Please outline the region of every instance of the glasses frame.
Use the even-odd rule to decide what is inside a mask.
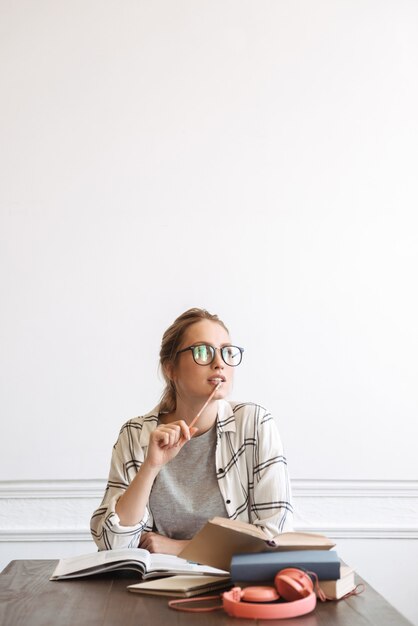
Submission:
[[[241,364],[244,351],[244,348],[231,344],[226,345],[221,347],[222,348],[217,348],[208,343],[198,343],[191,346],[185,348],[181,350],[176,353],[176,357],[180,354],[190,350],[192,354],[193,359],[196,364],[200,366],[206,366],[211,364],[215,359],[217,350],[220,350],[221,357],[225,364],[231,367],[236,367]],[[213,358],[206,363],[198,363],[195,358],[193,350],[200,346],[207,346],[213,349]],[[223,354],[223,350],[231,347],[239,349],[240,355],[240,361],[236,365],[232,365],[226,361]]]

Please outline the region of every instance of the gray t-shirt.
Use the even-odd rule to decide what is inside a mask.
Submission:
[[[159,533],[175,539],[189,539],[195,535],[209,519],[215,516],[228,517],[224,501],[220,492],[216,475],[215,457],[216,443],[216,424],[210,430],[200,436],[196,436],[186,443],[175,458],[161,469],[154,483],[150,496],[149,503],[154,519],[154,530]]]

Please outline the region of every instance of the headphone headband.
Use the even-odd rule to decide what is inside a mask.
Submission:
[[[233,617],[256,619],[278,619],[291,618],[303,615],[313,611],[316,605],[316,596],[313,591],[307,596],[299,600],[282,603],[274,603],[270,604],[242,602],[237,597],[242,594],[241,588],[237,587],[223,594],[223,607],[227,614]]]

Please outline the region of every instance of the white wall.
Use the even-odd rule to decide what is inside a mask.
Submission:
[[[1,416],[0,471],[6,493],[12,481],[102,480],[107,474],[110,450],[123,421],[154,406],[162,389],[156,367],[161,332],[188,306],[204,306],[221,315],[246,351],[236,384],[234,397],[262,402],[277,414],[294,480],[384,481],[387,488],[417,480],[416,446],[418,409],[417,183],[418,155],[418,3],[410,1],[215,1],[30,1],[0,2],[0,343]],[[409,509],[408,538],[399,530],[406,553],[413,555],[418,535],[416,508]],[[371,525],[380,530],[387,522],[380,509]],[[412,615],[411,603],[402,597],[397,606]],[[387,505],[396,536],[396,509]],[[2,522],[5,537],[16,521]]]

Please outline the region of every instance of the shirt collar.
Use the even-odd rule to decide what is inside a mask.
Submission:
[[[218,414],[217,423],[218,433],[221,434],[228,431],[232,432],[236,432],[236,426],[235,415],[232,406],[228,401],[224,400],[218,400]]]
[[[231,432],[236,432],[236,427],[235,416],[231,404],[225,400],[218,400],[217,430],[219,434],[230,431]],[[147,447],[149,443],[149,439],[151,434],[158,424],[159,404],[151,411],[142,417],[142,427],[139,444],[143,447]]]

